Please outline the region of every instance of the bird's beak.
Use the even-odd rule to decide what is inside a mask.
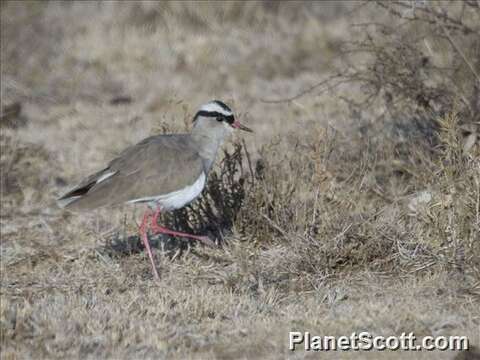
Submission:
[[[237,129],[253,133],[253,130],[241,124],[240,123],[238,120],[235,120],[232,125],[232,127]]]

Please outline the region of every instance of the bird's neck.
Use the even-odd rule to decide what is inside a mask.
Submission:
[[[207,172],[209,171],[215,160],[219,147],[222,145],[225,138],[225,134],[217,133],[209,133],[198,131],[193,131],[191,135],[196,147],[199,154],[202,158],[204,162],[205,170]]]

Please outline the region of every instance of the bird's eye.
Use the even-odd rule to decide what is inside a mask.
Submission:
[[[219,115],[219,117],[218,115],[216,119],[218,119],[216,120],[220,122],[225,120],[225,117],[222,115]]]

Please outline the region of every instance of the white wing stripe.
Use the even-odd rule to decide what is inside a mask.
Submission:
[[[106,173],[101,176],[96,180],[96,184],[100,184],[99,183],[106,180],[117,173],[117,171],[113,171],[113,172]]]

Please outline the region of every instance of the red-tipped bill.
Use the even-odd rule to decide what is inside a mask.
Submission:
[[[245,131],[254,133],[253,132],[253,130],[241,124],[240,123],[238,120],[235,120],[231,126],[234,128]]]

